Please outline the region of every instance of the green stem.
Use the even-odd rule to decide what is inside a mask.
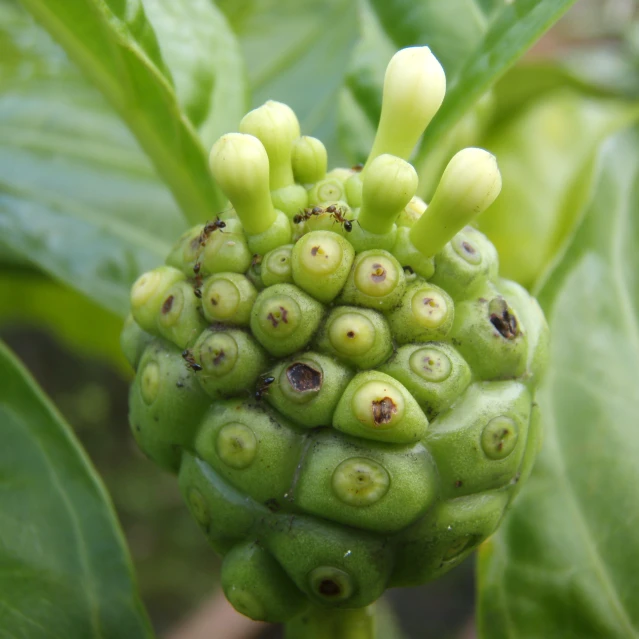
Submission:
[[[347,610],[316,607],[312,607],[304,613],[285,625],[285,639],[376,639],[376,606],[373,604],[365,608]]]

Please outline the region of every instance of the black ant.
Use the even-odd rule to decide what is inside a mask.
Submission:
[[[191,369],[194,372],[198,372],[202,370],[202,366],[197,363],[195,359],[191,350],[187,349],[182,352],[182,356],[186,363],[187,367]]]
[[[347,232],[351,232],[353,227],[352,222],[344,217],[342,209],[333,205],[328,206],[325,211],[330,214],[333,218],[335,222],[342,224],[345,231]]]
[[[255,394],[255,399],[259,402],[262,398],[263,394],[267,392],[269,387],[275,380],[275,378],[271,376],[267,376],[260,379],[260,383]]]
[[[262,261],[263,257],[262,255],[255,253],[257,254],[253,254],[250,266],[252,267],[256,267],[260,265]]]
[[[354,172],[360,172],[363,170],[364,166],[362,163],[359,163],[355,165],[350,169]]]
[[[199,239],[199,244],[203,246],[206,242],[210,234],[219,229],[221,233],[222,231],[226,227],[226,223],[220,219],[217,215],[215,219],[206,223],[200,234]]]

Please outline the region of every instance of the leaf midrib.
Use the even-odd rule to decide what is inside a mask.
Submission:
[[[74,57],[82,59],[85,66],[91,71],[87,73],[112,103],[139,139],[148,150],[155,163],[167,167],[167,172],[180,176],[179,180],[184,186],[175,196],[186,219],[193,223],[200,221],[201,213],[213,207],[222,208],[224,198],[218,198],[221,202],[209,202],[201,196],[199,189],[190,187],[189,173],[179,161],[174,161],[173,155],[165,149],[161,141],[140,110],[128,108],[126,96],[121,92],[117,83],[111,80],[110,74],[95,56],[85,47],[80,39],[74,37],[74,33],[66,29],[63,22],[41,2],[34,0],[22,0],[28,6],[34,15],[44,15],[48,31],[60,41],[66,43],[66,49],[75,53]],[[132,50],[145,61],[147,69],[167,92],[172,93],[172,89],[166,80],[148,59],[145,53],[134,43],[123,41],[121,34],[106,38],[108,45],[112,47],[116,36],[122,48]],[[175,108],[175,114],[190,135],[197,141],[197,136],[189,121]],[[104,16],[100,11],[99,18],[100,24],[104,28]],[[194,206],[184,206],[184,199],[192,201]],[[115,53],[116,61],[120,57]]]

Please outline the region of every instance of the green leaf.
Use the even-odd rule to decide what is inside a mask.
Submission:
[[[253,94],[253,106],[257,106],[270,99],[281,101],[291,106],[298,116],[303,134],[318,137],[327,145],[330,166],[343,162],[337,139],[338,95],[343,82],[350,55],[357,38],[357,3],[350,0],[270,0],[254,1],[221,0],[217,3],[226,14],[240,40],[247,63],[250,84]]]
[[[499,11],[495,13],[478,45],[464,61],[460,68],[449,77],[447,94],[442,106],[425,133],[417,158],[417,163],[424,159],[437,142],[490,88],[495,81],[527,51],[532,44],[573,4],[575,0],[518,0],[514,2],[505,3]],[[448,19],[454,22],[458,17],[450,13]]]
[[[5,2],[0,5],[0,46],[5,53],[0,61],[0,237],[11,252],[85,294],[101,306],[121,315],[128,311],[128,288],[138,274],[160,263],[185,225],[167,190],[158,180],[151,166],[128,131],[96,90],[89,86],[49,37],[18,7]]]
[[[514,100],[500,93],[506,104],[497,104],[494,118],[497,124],[479,143],[496,155],[502,175],[502,192],[495,202],[479,219],[480,229],[490,237],[500,253],[500,274],[532,288],[564,246],[573,231],[591,191],[596,157],[603,140],[637,116],[637,108],[617,101],[586,97],[570,90],[565,89],[552,92],[516,111]],[[527,80],[532,81],[531,73],[524,73]],[[516,77],[518,73],[512,72],[509,77]]]
[[[0,328],[15,326],[33,326],[51,333],[59,340],[76,353],[105,361],[114,366],[124,375],[130,375],[131,368],[121,351],[119,336],[122,328],[122,319],[69,288],[51,280],[32,270],[14,268],[10,269],[2,268],[0,272]]]
[[[0,343],[0,432],[3,444],[0,448],[0,504],[2,540],[0,547],[0,607],[2,611],[2,636],[45,639],[74,637],[108,639],[133,639],[151,637],[152,633],[133,580],[131,562],[108,495],[70,429],[14,356]]]
[[[348,144],[348,151],[359,160],[368,153],[381,107],[381,93],[385,68],[395,50],[408,46],[429,45],[446,70],[448,90],[444,103],[425,134],[414,163],[419,168],[437,148],[438,144],[491,87],[494,82],[567,10],[574,0],[519,0],[512,2],[497,0],[451,0],[447,2],[415,2],[411,0],[367,0],[362,12],[362,40],[355,51],[348,78],[348,96],[343,97],[342,128],[365,132],[366,128],[362,120],[368,120],[368,137],[355,145]]]
[[[225,17],[211,0],[190,0],[186,3],[173,0],[143,0],[147,16],[158,38],[163,57],[170,70],[180,104],[191,122],[197,129],[205,150],[209,149],[220,135],[237,129],[240,120],[247,108],[247,93],[244,64],[239,46]]]
[[[539,400],[545,421],[545,437],[542,452],[532,475],[499,532],[481,549],[479,567],[479,624],[483,638],[609,639],[635,637],[639,632],[639,551],[637,486],[639,482],[639,406],[635,383],[639,359],[639,259],[636,249],[639,242],[639,131],[621,132],[607,142],[601,154],[599,178],[585,216],[571,246],[541,292],[541,301],[548,316],[552,334],[552,365]]]
[[[187,219],[193,223],[207,219],[213,210],[222,208],[226,200],[213,182],[208,170],[207,155],[192,124],[181,109],[172,84],[157,64],[157,55],[150,57],[147,52],[152,30],[139,1],[131,0],[22,0],[25,6],[60,43],[89,79],[95,83],[127,124],[153,162],[159,174],[169,187]],[[145,34],[146,49],[142,47],[135,35]]]

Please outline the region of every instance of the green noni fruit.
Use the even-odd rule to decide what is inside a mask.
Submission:
[[[533,463],[541,439],[539,413],[533,398],[547,359],[548,326],[536,301],[517,284],[499,278],[497,253],[489,240],[468,223],[495,200],[502,186],[495,158],[482,149],[464,149],[451,159],[428,206],[415,196],[419,178],[407,159],[445,96],[445,73],[426,46],[398,51],[386,71],[381,122],[366,166],[328,171],[326,149],[318,139],[300,135],[298,119],[289,107],[272,101],[248,113],[239,130],[219,138],[209,157],[213,176],[232,205],[177,240],[165,264],[141,276],[131,288],[131,314],[122,336],[123,349],[137,373],[130,394],[130,422],[137,443],[152,460],[177,474],[185,501],[215,550],[223,555],[222,586],[233,607],[256,620],[287,621],[312,604],[356,609],[374,602],[388,587],[416,585],[435,578],[454,567],[495,530]]]

